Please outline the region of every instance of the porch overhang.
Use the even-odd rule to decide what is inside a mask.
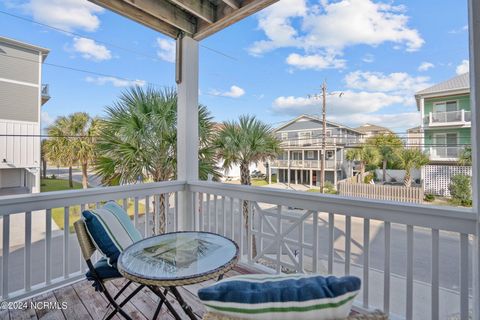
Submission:
[[[257,12],[278,1],[279,0],[161,0],[89,0],[89,1],[126,17],[173,38],[177,38],[181,33],[198,41],[199,41]]]

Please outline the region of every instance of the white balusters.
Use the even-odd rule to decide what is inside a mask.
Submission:
[[[364,229],[363,230],[363,286],[362,284],[363,290],[363,304],[364,308],[369,308],[369,273],[370,267],[369,263],[370,253],[370,219],[364,219],[363,224]]]
[[[406,318],[409,320],[413,318],[413,271],[414,237],[414,227],[411,225],[407,225],[407,246],[406,248],[407,252],[407,256],[406,287]]]
[[[69,275],[69,242],[70,236],[69,238],[70,232],[69,224],[70,216],[70,207],[66,206],[65,208],[64,206],[64,224],[63,241],[64,239],[63,246],[63,277],[68,279]]]
[[[469,242],[467,234],[460,234],[460,319],[465,320],[469,319],[469,279],[468,273],[469,267],[468,263],[469,259],[468,255],[469,247]]]
[[[10,215],[3,215],[3,235],[2,239],[3,243],[2,256],[2,298],[5,299],[9,296],[9,265],[10,243]]]
[[[384,298],[383,305],[383,309],[385,313],[389,314],[390,306],[390,275],[391,253],[391,223],[385,220],[384,225],[384,250],[385,254],[384,259],[384,281],[383,300]]]
[[[25,240],[24,263],[24,287],[26,291],[31,291],[31,246],[32,238],[31,240],[32,230],[32,213],[33,212],[29,211],[25,213]]]
[[[432,255],[431,286],[431,320],[439,319],[439,229],[431,229],[432,239]]]
[[[52,241],[52,218],[51,209],[46,209],[45,222],[46,227],[45,234],[45,280],[46,284],[50,284],[51,282],[51,277],[52,249],[51,251],[52,244],[51,239]]]
[[[349,275],[350,274],[351,256],[351,216],[346,216],[345,219],[345,275]]]
[[[329,213],[328,216],[328,229],[329,227],[328,236],[328,272],[329,274],[333,274],[334,253],[334,244],[335,240],[334,236],[335,220],[335,216],[333,213]]]

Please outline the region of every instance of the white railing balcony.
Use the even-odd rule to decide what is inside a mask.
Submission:
[[[470,125],[471,121],[471,111],[467,111],[463,109],[458,111],[438,112],[430,112],[426,118],[424,123],[429,126],[459,125],[461,126]]]
[[[468,319],[469,309],[474,305],[471,299],[470,265],[472,244],[469,237],[475,234],[476,218],[472,210],[406,204],[274,189],[208,182],[191,182],[173,181],[166,182],[5,197],[0,197],[1,253],[0,298],[13,301],[32,296],[82,279],[86,270],[71,223],[84,208],[99,206],[106,201],[116,200],[127,209],[136,227],[146,236],[159,232],[160,197],[165,198],[166,232],[176,231],[179,218],[177,194],[189,191],[193,200],[193,210],[189,214],[196,230],[214,232],[233,239],[239,245],[241,256],[240,263],[249,265],[264,273],[310,273],[342,275],[355,275],[362,279],[362,289],[355,302],[356,309],[380,309],[391,315],[392,319]],[[53,222],[64,221],[60,227]],[[247,218],[250,223],[245,227]]]
[[[295,139],[289,139],[281,141],[281,147],[312,147],[321,148],[323,141],[321,138],[311,138],[307,139],[301,138]],[[362,138],[358,137],[346,136],[339,136],[335,137],[327,137],[326,142],[327,146],[338,145],[354,145],[362,142]]]
[[[47,84],[42,84],[41,87],[41,92],[42,104],[46,103],[50,98],[50,92],[49,85]]]
[[[281,168],[288,168],[297,169],[301,168],[310,169],[321,169],[321,160],[290,160],[290,162],[287,160],[274,160],[270,162],[272,167]],[[341,164],[341,161],[329,160],[325,160],[325,169],[333,169],[340,168]]]
[[[430,160],[435,160],[454,161],[458,160],[461,152],[463,149],[463,147],[457,146],[453,146],[451,147],[447,146],[444,146],[440,147],[430,147],[429,152]]]

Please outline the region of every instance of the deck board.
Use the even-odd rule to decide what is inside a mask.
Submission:
[[[84,280],[37,296],[27,301],[27,303],[34,302],[67,303],[67,308],[63,310],[58,308],[51,308],[19,310],[0,310],[0,320],[26,319],[43,320],[93,320],[102,319],[106,311],[108,303],[105,297],[101,294],[95,291],[90,282]],[[144,320],[151,319],[158,304],[158,297],[148,289],[144,288],[140,293],[133,297],[131,301],[125,305],[123,309],[135,320]],[[203,305],[198,299],[197,294],[199,289],[215,282],[215,280],[211,280],[205,282],[180,288],[179,290],[185,300],[192,308],[195,314],[201,318],[205,312]],[[124,279],[107,282],[107,287],[114,296],[125,283]],[[228,272],[224,277],[229,277],[241,274],[255,273],[253,271],[239,266]],[[182,317],[184,315],[183,311],[172,295],[169,292],[167,298]],[[173,320],[173,317],[164,305],[161,311],[158,319],[167,320]],[[137,286],[137,284],[131,284],[122,294],[122,298],[128,296]],[[120,320],[124,318],[115,315],[114,320]]]

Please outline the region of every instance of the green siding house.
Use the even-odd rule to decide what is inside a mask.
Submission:
[[[466,146],[471,144],[471,111],[470,98],[469,75],[470,74],[466,73],[420,91],[415,94],[418,109],[421,113],[422,117],[422,122],[421,127],[423,134],[423,146],[424,150],[429,156],[432,163],[454,163],[458,160],[461,150]]]

